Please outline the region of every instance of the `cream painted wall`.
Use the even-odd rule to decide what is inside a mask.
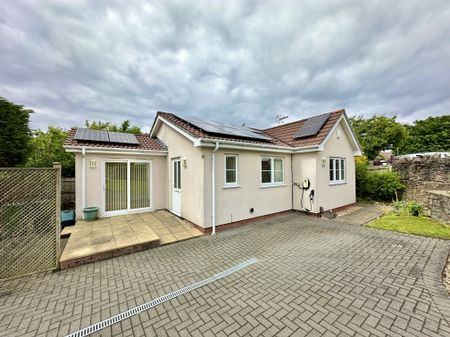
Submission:
[[[291,209],[301,210],[301,190],[297,187],[292,187],[292,182],[302,183],[304,178],[310,178],[311,186],[304,194],[304,207],[310,209],[309,194],[311,190],[315,189],[315,196],[311,211],[319,212],[320,205],[326,210],[346,205],[355,202],[355,173],[353,149],[344,128],[340,124],[331,135],[322,152],[290,154],[237,150],[219,149],[216,154],[216,224],[219,225]],[[156,136],[169,147],[167,156],[142,156],[86,154],[87,178],[87,195],[86,206],[101,206],[102,196],[102,186],[101,163],[103,159],[153,159],[153,209],[171,208],[172,183],[172,158],[182,158],[181,179],[181,216],[202,227],[211,227],[212,204],[211,199],[211,169],[212,147],[194,147],[191,141],[163,123]],[[262,156],[284,157],[284,186],[262,187],[260,181],[260,160]],[[329,185],[329,156],[346,157],[346,183],[341,185]],[[238,188],[224,188],[224,154],[238,154]],[[82,173],[82,155],[76,154],[76,191],[77,217],[82,219]],[[89,160],[97,160],[97,168],[92,170],[89,166]],[[326,166],[322,167],[321,158],[326,158]],[[291,176],[291,157],[292,158],[293,180]],[[182,163],[186,159],[186,168]],[[254,212],[250,213],[250,208],[254,208]],[[340,137],[336,137],[339,129]]]
[[[183,160],[181,164],[181,216],[198,225],[202,226],[204,222],[204,206],[205,202],[204,195],[204,160],[202,157],[202,148],[194,147],[191,141],[163,123],[158,131],[157,136],[161,141],[167,145],[168,149],[168,154],[166,160],[165,169],[168,177],[165,187],[167,191],[166,200],[166,208],[171,209],[172,181],[172,174],[171,159],[176,158],[186,159],[187,167],[183,167]]]
[[[316,211],[318,211],[318,207],[322,206],[324,210],[328,210],[351,204],[356,202],[355,181],[355,173],[354,150],[349,140],[350,135],[344,129],[341,122],[330,136],[322,152],[317,153],[317,175],[316,206]],[[346,183],[338,185],[330,185],[329,172],[329,157],[344,157],[346,160]],[[326,163],[323,167],[321,163],[322,158],[326,158]]]
[[[305,207],[313,212],[318,212],[318,206],[316,201],[312,202],[312,207],[309,199],[309,195],[312,189],[317,190],[317,182],[316,178],[317,164],[317,152],[312,152],[308,153],[293,154],[292,163],[293,161],[293,183],[299,183],[302,187],[302,183],[305,178],[309,179],[311,184],[309,189],[304,191],[297,186],[293,186],[294,205],[294,209],[299,210],[304,210]],[[302,192],[303,194],[303,207],[302,204]]]
[[[216,225],[219,225],[282,211],[292,209],[291,194],[291,173],[290,154],[285,154],[264,152],[225,150],[219,149],[216,153]],[[260,160],[262,156],[271,156],[284,158],[284,179],[285,183],[281,186],[273,187],[262,187],[260,177]],[[224,188],[224,154],[238,154],[238,183],[239,187],[233,188]],[[205,150],[205,181],[208,186],[205,190],[205,227],[211,227],[211,183],[211,149]],[[254,208],[254,212],[250,213],[250,208]]]
[[[152,196],[152,209],[160,209],[165,208],[165,203],[167,191],[166,186],[167,183],[166,156],[138,155],[122,155],[94,154],[86,153],[86,207],[102,207],[102,195],[103,191],[102,186],[103,182],[102,173],[102,161],[109,159],[127,159],[148,160],[152,160],[152,188],[151,192]],[[75,158],[76,162],[76,203],[77,207],[76,214],[78,219],[83,219],[82,204],[82,155],[77,153]],[[96,160],[96,168],[90,168],[89,164],[91,160]]]

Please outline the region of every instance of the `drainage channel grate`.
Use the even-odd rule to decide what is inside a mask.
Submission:
[[[68,335],[65,337],[80,337],[87,336],[95,332],[100,330],[145,311],[160,304],[189,292],[223,278],[248,266],[257,262],[256,257],[248,260],[223,271],[203,280],[177,290],[157,298],[153,300],[121,313],[95,324]]]

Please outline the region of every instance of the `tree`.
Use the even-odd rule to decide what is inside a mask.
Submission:
[[[49,126],[47,132],[40,130],[38,130],[33,133],[33,137],[30,144],[30,153],[27,159],[26,166],[33,167],[51,167],[53,162],[60,162],[62,166],[62,176],[74,176],[75,171],[74,156],[72,153],[66,152],[63,146],[68,132],[56,127]]]
[[[30,109],[26,109],[21,105],[10,102],[4,98],[0,96],[0,166],[10,167],[23,165],[25,163],[29,148],[30,135],[29,122],[29,115],[34,112]]]
[[[418,120],[414,121],[413,125],[406,125],[407,135],[400,148],[400,153],[404,154],[421,152],[450,151],[450,115],[445,116],[429,117],[424,120]]]
[[[86,120],[85,125],[86,127],[97,130],[106,130],[116,132],[120,132],[136,134],[140,134],[142,133],[140,127],[135,125],[131,125],[129,120],[125,120],[120,124],[122,125],[118,126],[110,122],[106,122],[98,121],[88,122],[90,121]]]
[[[390,118],[382,115],[375,115],[369,119],[365,119],[361,116],[350,118],[350,121],[365,154],[369,160],[374,160],[381,150],[396,150],[403,140],[406,134],[404,126],[397,122],[395,116]]]

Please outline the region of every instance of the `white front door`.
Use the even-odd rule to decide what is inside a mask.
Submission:
[[[181,163],[180,159],[172,159],[172,198],[171,211],[176,214],[180,216],[181,216]]]

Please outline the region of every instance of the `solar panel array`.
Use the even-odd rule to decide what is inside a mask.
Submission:
[[[296,133],[293,138],[295,139],[298,138],[302,138],[316,135],[328,119],[330,115],[331,114],[328,113],[312,117],[306,120]]]
[[[74,137],[74,139],[79,140],[91,141],[96,142],[114,143],[118,143],[138,145],[139,143],[135,135],[126,133],[113,132],[102,130],[95,130],[87,128],[78,128]]]
[[[238,126],[224,123],[220,122],[210,121],[206,121],[199,119],[195,117],[188,117],[183,119],[197,127],[207,132],[216,134],[241,137],[253,139],[264,140],[271,140],[271,138],[264,135],[250,128],[242,126]]]

